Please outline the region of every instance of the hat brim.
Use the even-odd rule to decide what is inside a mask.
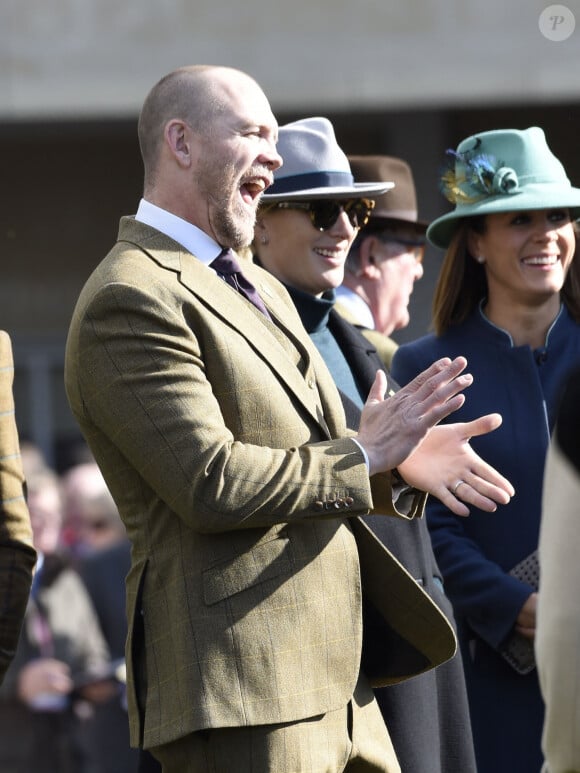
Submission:
[[[401,226],[412,230],[422,235],[426,233],[429,223],[427,222],[415,220],[408,220],[403,218],[391,217],[375,216],[371,214],[366,227],[371,226],[379,228],[387,228],[392,225]]]
[[[332,199],[364,198],[385,193],[394,187],[394,182],[382,182],[380,183],[356,183],[352,186],[341,186],[312,188],[287,192],[270,194],[266,193],[262,194],[261,201],[272,202],[295,200]]]
[[[571,187],[566,189],[560,184],[554,185],[544,184],[529,184],[520,192],[508,195],[500,195],[466,205],[458,205],[454,211],[441,216],[433,221],[427,229],[426,235],[430,243],[439,248],[446,249],[449,245],[461,221],[466,218],[513,211],[537,210],[565,208],[570,210],[570,215],[573,220],[580,218],[580,189]]]

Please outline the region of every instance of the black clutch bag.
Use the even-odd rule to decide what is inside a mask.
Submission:
[[[510,635],[499,649],[500,654],[517,673],[524,675],[530,673],[535,667],[534,641],[524,637],[515,631]],[[532,586],[536,592],[539,587],[539,565],[538,552],[534,551],[514,567],[508,574]]]

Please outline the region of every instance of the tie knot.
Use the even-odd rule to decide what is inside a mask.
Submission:
[[[261,313],[270,318],[268,311],[254,286],[244,275],[237,257],[231,249],[223,249],[219,256],[210,263],[210,267],[229,285],[242,295],[256,307]]]
[[[241,272],[241,268],[237,258],[231,249],[223,249],[216,259],[215,259],[210,263],[210,267],[214,269],[218,273],[224,275],[232,275]]]

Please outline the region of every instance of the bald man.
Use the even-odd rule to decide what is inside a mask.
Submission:
[[[463,404],[462,389],[471,382],[462,359],[441,361],[390,400],[384,400],[385,381],[378,376],[354,439],[347,431],[339,394],[282,285],[259,267],[236,259],[235,252],[251,242],[258,203],[282,161],[276,150],[278,127],[263,91],[249,75],[227,67],[191,66],[163,77],[146,97],[138,124],[145,171],[144,194],[135,217],[122,218],[117,243],[83,288],[70,327],[64,373],[69,402],[117,504],[133,547],[127,583],[127,690],[132,743],[151,750],[167,772],[356,771],[400,771],[362,663],[361,565],[353,528],[363,529],[354,516],[373,510],[408,518],[422,513],[424,497],[417,495],[403,514],[393,505],[392,473],[437,422]],[[403,656],[394,674],[375,674],[378,679],[403,678],[427,667],[430,643],[409,624],[408,606],[436,614],[422,591],[379,544],[373,586],[387,588],[393,603],[386,620]],[[456,646],[444,631],[444,651]]]

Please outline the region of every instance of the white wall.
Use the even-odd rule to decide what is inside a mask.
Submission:
[[[266,91],[275,109],[317,109],[399,106],[450,106],[469,103],[573,100],[580,96],[580,0],[566,0],[566,6],[579,24],[567,41],[553,42],[542,35],[537,22],[549,3],[536,0],[296,0],[243,0],[239,2],[212,0],[0,0],[0,118],[11,119],[121,116],[135,113],[153,82],[173,68],[188,63],[215,63],[233,65],[254,75]]]

